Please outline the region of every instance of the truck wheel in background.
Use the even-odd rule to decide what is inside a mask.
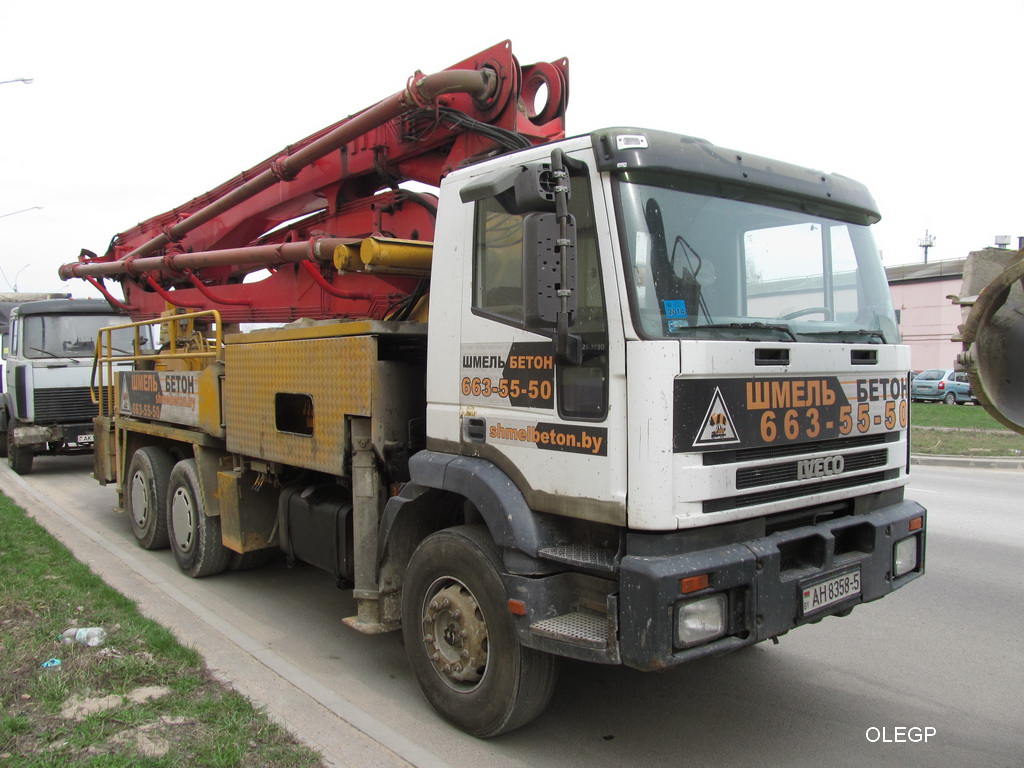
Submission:
[[[551,697],[557,677],[557,658],[520,645],[516,637],[506,595],[499,575],[502,565],[500,553],[483,526],[462,526],[437,532],[426,538],[413,554],[406,572],[402,601],[402,625],[405,647],[415,676],[432,706],[447,720],[472,735],[482,738],[494,737],[524,725],[542,712]]]
[[[197,578],[221,573],[228,565],[232,552],[222,545],[220,518],[207,516],[204,511],[195,459],[187,459],[178,462],[171,471],[167,493],[167,525],[171,548],[179,568],[189,576]]]
[[[133,456],[128,469],[124,504],[136,541],[143,549],[154,550],[166,548],[169,544],[166,509],[168,484],[175,462],[168,451],[158,446],[148,446],[138,449]]]
[[[8,446],[7,441],[9,418],[6,406],[0,406],[0,458],[6,458],[8,455]]]
[[[6,434],[7,460],[10,467],[14,472],[20,475],[25,475],[31,473],[34,458],[31,446],[15,446],[13,440],[13,428],[16,424],[12,423],[8,425],[8,429]]]

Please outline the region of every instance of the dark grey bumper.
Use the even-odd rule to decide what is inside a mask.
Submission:
[[[846,517],[768,535],[763,538],[691,553],[647,557],[625,556],[621,562],[619,603],[620,653],[622,664],[644,670],[670,667],[701,656],[719,654],[777,636],[803,624],[816,622],[825,616],[848,613],[855,605],[876,600],[924,574],[926,524],[911,532],[910,520],[927,517],[924,509],[913,501],[904,501],[861,516]],[[693,648],[681,649],[675,646],[676,605],[683,601],[699,599],[715,593],[724,593],[728,600],[726,633],[721,638]],[[832,576],[856,569],[860,571],[861,593],[805,615],[803,609],[803,590]],[[902,576],[893,577],[893,547],[907,536],[917,536],[917,567]],[[709,587],[683,596],[680,590],[681,578],[710,573]]]

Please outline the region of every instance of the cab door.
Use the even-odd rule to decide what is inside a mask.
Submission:
[[[533,256],[548,246],[537,242],[529,213],[510,212],[498,197],[486,197],[472,203],[472,257],[464,261],[461,324],[458,365],[459,453],[489,459],[502,469],[519,487],[531,508],[601,522],[625,524],[625,408],[611,406],[624,396],[624,346],[620,329],[610,324],[606,296],[618,294],[604,279],[615,271],[601,262],[612,250],[600,234],[611,231],[604,211],[594,206],[592,191],[598,180],[589,169],[572,177],[569,210],[575,222],[575,273],[570,330],[582,349],[579,365],[557,359],[553,326],[537,319],[536,282],[530,270],[546,270],[557,277],[561,266],[547,262],[549,255]]]

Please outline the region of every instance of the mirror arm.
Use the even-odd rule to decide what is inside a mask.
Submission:
[[[555,211],[559,226],[559,237],[556,243],[556,250],[560,257],[561,269],[560,287],[557,292],[559,299],[559,308],[556,318],[556,356],[559,361],[571,365],[579,365],[582,361],[582,348],[580,338],[569,333],[569,301],[572,294],[569,277],[568,255],[573,244],[569,236],[569,220],[568,203],[570,190],[566,156],[562,149],[554,149],[551,156],[552,172],[555,183],[554,191]]]

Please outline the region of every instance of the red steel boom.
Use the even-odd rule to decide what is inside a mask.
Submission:
[[[299,142],[205,194],[115,236],[102,257],[83,249],[78,261],[59,268],[61,279],[84,278],[136,320],[155,318],[171,305],[191,309],[218,309],[225,322],[284,322],[299,318],[400,317],[426,289],[430,256],[404,256],[396,260],[379,254],[423,252],[433,239],[436,197],[399,188],[400,183],[413,181],[436,186],[449,170],[507,151],[564,138],[564,115],[568,97],[568,65],[566,60],[520,67],[507,40],[444,71],[427,76],[417,71],[402,91]],[[124,300],[117,300],[104,285],[106,279],[120,281]]]

